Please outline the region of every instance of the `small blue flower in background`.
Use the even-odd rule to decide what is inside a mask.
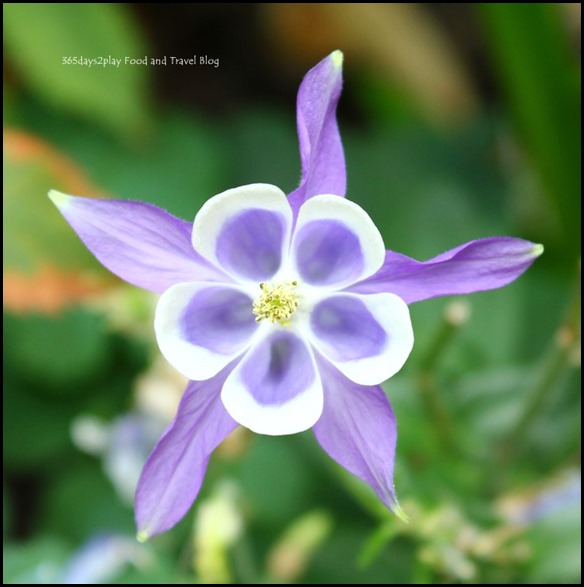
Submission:
[[[543,246],[510,237],[487,238],[467,243],[423,263],[385,249],[382,237],[367,213],[359,206],[345,199],[346,177],[344,156],[335,114],[342,84],[342,52],[335,51],[307,73],[298,91],[297,118],[302,168],[301,185],[287,197],[275,185],[255,184],[228,190],[208,200],[191,225],[152,205],[136,202],[79,198],[51,192],[50,196],[85,244],[106,267],[130,283],[162,294],[155,312],[155,333],[162,353],[173,366],[190,379],[175,418],[157,444],[143,469],[136,495],[136,518],[141,541],[170,528],[185,515],[199,492],[211,453],[238,424],[263,435],[291,434],[312,428],[319,443],[332,458],[372,487],[384,504],[401,516],[393,488],[393,466],[397,433],[394,413],[380,384],[400,370],[411,352],[414,338],[407,304],[432,297],[475,292],[504,286],[522,274],[543,251]]]

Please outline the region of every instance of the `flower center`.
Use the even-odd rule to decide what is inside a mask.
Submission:
[[[298,297],[294,290],[298,285],[297,280],[279,284],[260,283],[261,292],[259,299],[253,302],[253,312],[256,316],[256,323],[266,319],[272,322],[287,325],[289,319],[298,307]]]

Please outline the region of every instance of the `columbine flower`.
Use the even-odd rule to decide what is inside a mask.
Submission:
[[[399,513],[393,487],[393,467],[396,438],[395,416],[380,384],[400,370],[412,349],[413,337],[407,304],[432,297],[486,290],[506,285],[524,272],[542,251],[542,247],[520,239],[501,237],[472,241],[423,263],[385,249],[380,233],[362,207],[344,199],[346,183],[344,157],[334,111],[341,92],[342,54],[336,50],[307,74],[298,91],[297,117],[302,167],[301,185],[287,197],[279,188],[261,183],[228,190],[210,199],[196,215],[193,226],[148,203],[78,198],[52,192],[51,197],[84,243],[105,266],[130,283],[162,294],[155,315],[155,334],[162,353],[175,368],[190,379],[175,418],[154,449],[143,470],[136,494],[136,516],[140,540],[171,528],[187,512],[199,492],[211,452],[239,424],[259,433],[273,435],[297,433],[312,427],[318,442],[332,458],[371,486],[385,505]]]

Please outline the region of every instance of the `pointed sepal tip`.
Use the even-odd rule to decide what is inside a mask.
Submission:
[[[343,64],[344,56],[343,52],[339,50],[334,50],[331,54],[332,61],[334,66],[338,68],[341,68]]]
[[[71,196],[62,193],[56,190],[52,189],[48,191],[48,196],[57,207],[61,209],[69,204],[71,200]]]
[[[534,257],[539,257],[544,251],[544,245],[540,244],[535,244],[533,247],[533,253]]]
[[[396,517],[398,517],[401,521],[405,523],[409,523],[410,521],[409,517],[407,515],[402,509],[398,502],[396,500],[392,505],[392,511]]]

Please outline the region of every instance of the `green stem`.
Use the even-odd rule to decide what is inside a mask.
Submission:
[[[540,417],[547,405],[550,397],[555,390],[559,388],[559,384],[574,363],[573,357],[580,344],[581,289],[580,284],[580,277],[578,273],[565,317],[558,329],[552,347],[546,353],[542,361],[543,365],[537,378],[525,408],[519,417],[514,427],[503,445],[504,454],[508,457],[516,452],[516,448]]]
[[[525,409],[518,420],[510,438],[510,445],[512,446],[523,438],[533,425],[538,419],[549,398],[550,394],[565,373],[569,365],[571,350],[571,345],[561,344],[557,341],[545,359],[542,371],[532,391],[530,400],[527,404]]]
[[[453,421],[447,409],[439,392],[435,375],[437,366],[445,351],[454,339],[461,326],[465,323],[468,315],[468,306],[463,302],[458,301],[451,304],[446,308],[442,322],[433,340],[422,359],[418,380],[418,388],[428,417],[435,425],[439,438],[446,448],[451,449],[455,447],[454,431],[455,429]]]

